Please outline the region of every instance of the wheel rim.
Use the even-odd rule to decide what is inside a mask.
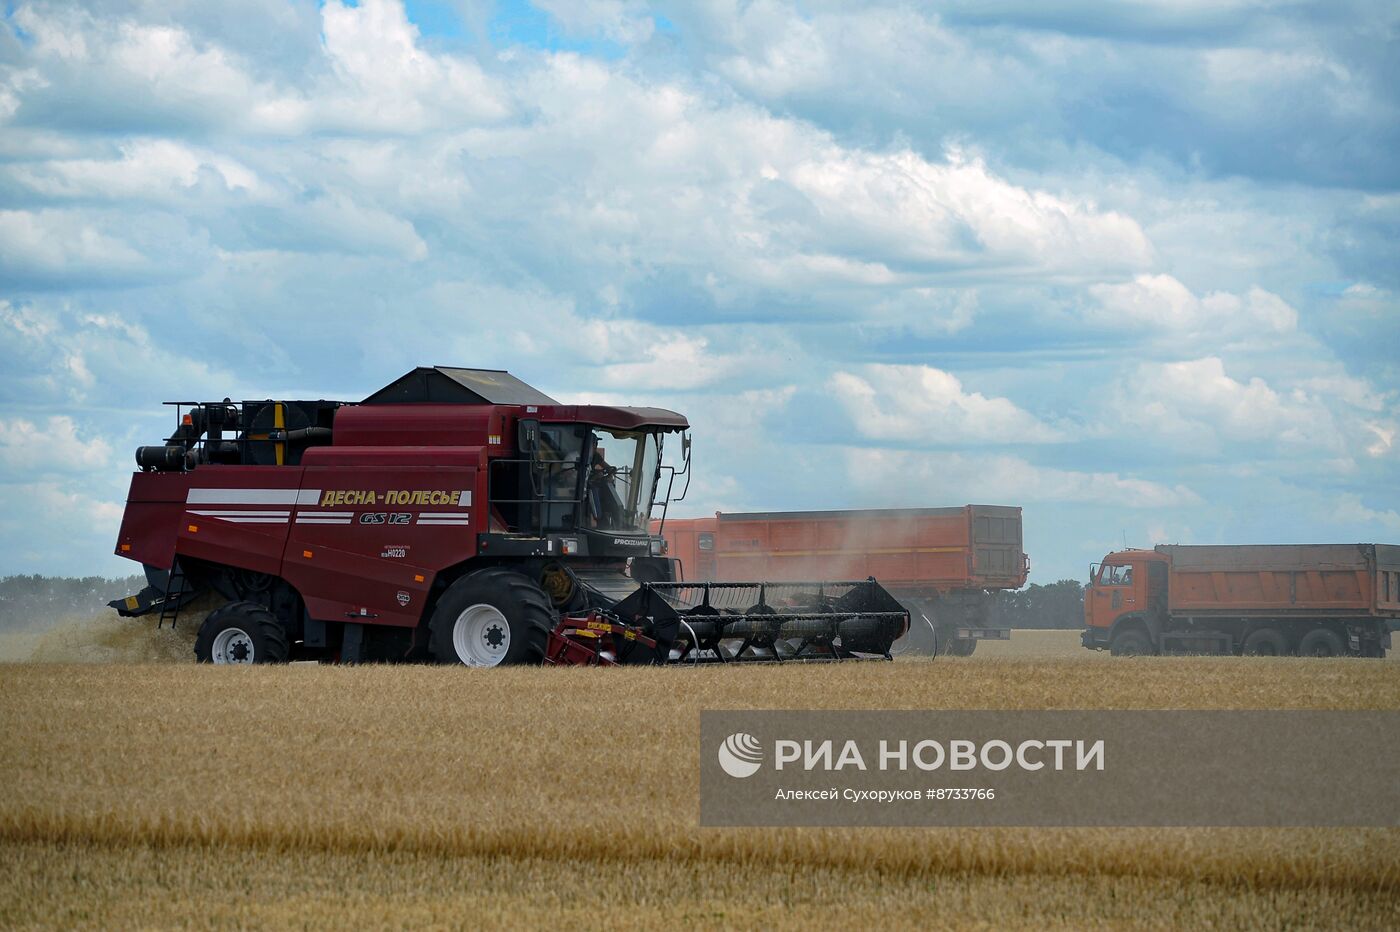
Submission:
[[[221,631],[215,636],[211,650],[211,661],[216,664],[247,664],[255,662],[255,653],[253,641],[250,635],[241,628],[231,627]]]
[[[490,667],[502,663],[509,649],[511,637],[510,626],[504,615],[494,606],[482,603],[471,606],[460,613],[453,626],[453,646],[459,660],[467,666],[480,667]]]

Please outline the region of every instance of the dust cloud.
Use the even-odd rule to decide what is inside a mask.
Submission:
[[[30,619],[23,627],[11,625],[0,626],[0,663],[193,663],[195,638],[200,621],[224,600],[209,596],[201,596],[182,609],[178,622],[173,630],[168,622],[158,631],[156,614],[138,618],[124,618],[105,606],[90,613],[72,612],[47,618]]]

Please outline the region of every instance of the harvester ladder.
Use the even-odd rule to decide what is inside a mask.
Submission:
[[[161,610],[158,620],[157,629],[161,629],[168,617],[173,631],[175,627],[183,600],[185,577],[177,559],[168,575],[164,597],[161,604]]]

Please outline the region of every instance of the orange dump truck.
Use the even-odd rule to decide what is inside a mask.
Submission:
[[[1158,546],[1152,550],[1127,550],[1110,554],[1093,566],[1085,600],[1086,627],[1082,638],[1085,648],[1110,650],[1115,655],[1178,653],[1383,657],[1390,644],[1389,619],[1400,618],[1400,546],[1378,544],[1316,545]]]
[[[686,580],[739,581],[758,579],[773,581],[855,580],[873,576],[911,612],[911,630],[900,647],[928,653],[971,654],[979,639],[1007,639],[1010,630],[989,621],[993,590],[1019,588],[1025,584],[1029,563],[1023,551],[1021,508],[1007,506],[969,505],[941,508],[743,513],[717,513],[713,518],[669,519],[652,527],[667,540],[668,551]]]

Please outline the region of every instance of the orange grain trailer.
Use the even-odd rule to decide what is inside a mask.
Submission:
[[[1382,657],[1390,646],[1389,619],[1400,618],[1400,546],[1377,544],[1314,544],[1310,545],[1158,546],[1152,550],[1129,550],[1110,554],[1092,568],[1090,585],[1086,592],[1084,646],[1117,654],[1182,653]]]
[[[716,513],[714,518],[668,519],[654,528],[667,540],[668,552],[688,580],[739,581],[754,579],[789,581],[875,578],[912,613],[911,630],[902,647],[932,653],[971,654],[979,639],[1007,639],[1010,630],[989,622],[994,590],[1020,588],[1026,581],[1029,563],[1023,551],[1021,508],[1007,506],[971,505],[941,508],[742,513]]]

